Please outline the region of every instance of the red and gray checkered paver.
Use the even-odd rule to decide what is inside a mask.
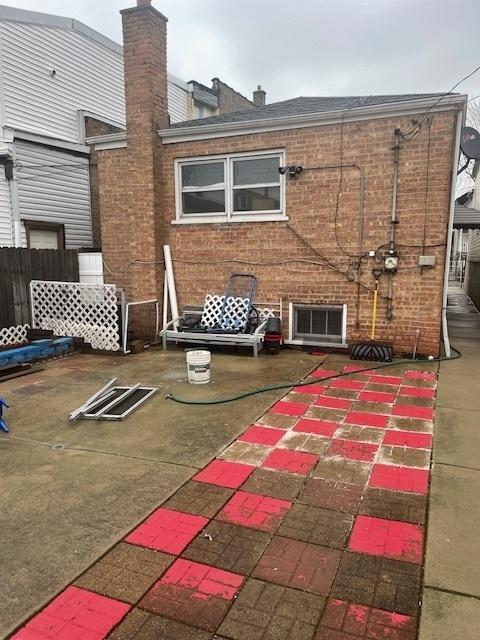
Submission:
[[[181,552],[204,526],[208,523],[208,519],[204,517],[191,514],[187,514],[163,508],[158,508],[149,518],[133,531],[125,538],[126,542],[173,554],[177,554]]]
[[[102,640],[120,622],[130,609],[130,605],[74,586],[70,586],[58,596],[42,611],[28,622],[25,627],[13,636],[12,640],[72,640],[77,639],[84,640]]]
[[[437,375],[415,370],[393,375],[379,369],[364,371],[363,365],[351,364],[344,366],[341,378],[328,379],[340,371],[318,367],[304,383],[296,386],[172,496],[12,637],[16,640],[140,640],[157,637],[194,640],[271,640],[416,640],[418,619]]]

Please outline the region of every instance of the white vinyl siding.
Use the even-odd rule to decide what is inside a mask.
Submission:
[[[188,96],[187,85],[185,82],[185,89],[175,81],[169,78],[168,85],[168,109],[172,123],[184,121],[188,120]]]
[[[31,24],[2,21],[0,27],[4,104],[4,124],[14,128],[74,142],[78,141],[78,128],[77,111],[82,109],[117,122],[124,122],[123,60],[121,56],[78,31]],[[52,78],[51,70],[56,72]]]
[[[65,225],[65,248],[76,248],[92,246],[92,235],[90,203],[89,165],[88,158],[56,150],[40,145],[23,142],[15,142],[17,164],[16,174],[20,215],[21,219],[50,222]],[[22,223],[22,246],[26,246],[25,227]]]
[[[468,245],[468,252],[467,259],[476,262],[480,262],[480,229],[469,230]]]
[[[13,245],[11,212],[10,207],[10,201],[8,183],[4,174],[4,168],[0,164],[0,247],[9,246]]]

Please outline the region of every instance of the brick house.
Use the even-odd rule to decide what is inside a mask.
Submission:
[[[264,105],[234,113],[170,125],[166,116],[166,18],[145,0],[138,0],[136,7],[122,11],[127,125],[125,134],[104,135],[97,145],[103,255],[111,273],[105,276],[128,289],[131,298],[161,297],[164,276],[162,245],[171,245],[179,304],[200,304],[207,292],[221,293],[231,271],[253,272],[258,278],[257,299],[266,302],[282,301],[284,331],[291,343],[345,346],[353,340],[370,336],[374,270],[384,270],[379,279],[378,338],[393,341],[396,353],[411,353],[419,329],[419,352],[438,355],[446,300],[445,280],[453,207],[459,132],[464,116],[466,96],[431,94],[329,98],[300,98]],[[303,167],[301,173],[278,170],[286,166]]]

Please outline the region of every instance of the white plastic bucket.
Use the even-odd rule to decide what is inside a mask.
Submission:
[[[187,370],[189,383],[194,384],[205,384],[210,382],[210,372],[211,352],[204,350],[193,350],[186,353]]]

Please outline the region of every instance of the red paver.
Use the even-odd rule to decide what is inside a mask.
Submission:
[[[330,599],[324,612],[315,640],[353,640],[357,638],[362,638],[376,640],[415,640],[416,634],[416,618],[409,616],[385,611],[336,599]]]
[[[400,396],[401,395],[413,397],[434,398],[435,396],[435,389],[430,388],[426,387],[421,387],[401,386],[399,392]]]
[[[432,435],[427,433],[395,430],[386,430],[383,442],[384,445],[392,445],[427,449],[431,448],[432,440]]]
[[[306,384],[299,386],[293,387],[292,391],[300,393],[309,393],[319,395],[327,388],[325,385],[312,383],[313,384]]]
[[[391,376],[375,375],[375,374],[371,376],[370,381],[372,383],[380,384],[395,385],[400,385],[403,379],[402,377]]]
[[[285,434],[285,430],[252,425],[237,439],[246,442],[267,445],[275,445]]]
[[[421,564],[423,551],[423,528],[416,524],[378,518],[360,514],[356,519],[353,527],[349,543],[349,550],[356,552],[385,557],[414,563]]]
[[[268,468],[292,473],[296,473],[304,475],[308,475],[311,470],[318,461],[318,456],[314,454],[298,451],[283,449],[274,449],[263,462],[261,466]]]
[[[320,378],[322,379],[331,377],[338,374],[338,371],[333,370],[329,370],[318,368],[310,374],[311,377]]]
[[[358,395],[358,400],[363,401],[371,402],[386,403],[393,404],[395,401],[396,393],[383,392],[369,391],[363,391]]]
[[[184,513],[164,508],[159,508],[124,539],[126,542],[173,554],[179,554],[208,523],[209,519],[201,516]]]
[[[192,479],[196,481],[234,489],[238,488],[248,477],[254,470],[256,466],[215,459]]]
[[[350,411],[347,415],[345,419],[345,423],[373,427],[384,428],[387,426],[389,418],[387,415],[364,412],[354,411]]]
[[[437,378],[435,373],[430,372],[412,371],[407,371],[405,375],[406,380],[407,379],[418,379],[426,381],[430,381],[435,382]]]
[[[140,603],[141,608],[172,618],[180,622],[202,628],[209,631],[214,631],[222,621],[237,594],[245,579],[243,576],[195,562],[178,558],[165,574],[144,597]]]
[[[379,445],[356,441],[339,439],[338,438],[332,440],[331,444],[325,452],[325,456],[339,456],[354,460],[357,460],[365,462],[372,462],[379,447]]]
[[[392,416],[405,417],[409,418],[413,418],[425,420],[433,420],[434,414],[434,409],[427,407],[423,407],[412,405],[406,405],[398,404],[394,406],[392,412]]]
[[[429,470],[417,469],[379,464],[374,464],[372,472],[369,481],[369,486],[388,489],[396,491],[401,491],[422,494],[426,494],[428,490]]]
[[[338,409],[342,409],[349,410],[352,405],[352,401],[346,399],[328,396],[321,396],[314,402],[314,406],[318,406],[326,408]]]
[[[357,391],[362,391],[365,386],[366,382],[359,381],[346,378],[333,379],[330,386],[333,388]]]
[[[42,611],[33,618],[19,631],[13,636],[11,640],[103,640],[112,629],[118,624],[131,608],[128,604],[90,592],[74,586],[70,586],[58,596]]]
[[[301,418],[293,428],[293,431],[308,433],[330,437],[332,437],[339,427],[338,423],[317,419]]]
[[[274,533],[291,507],[291,502],[241,491],[237,491],[231,498],[217,516],[217,519],[228,522],[257,529],[271,533]]]
[[[273,413],[284,415],[295,416],[302,416],[309,407],[309,405],[305,403],[285,401],[279,401],[269,410]]]

